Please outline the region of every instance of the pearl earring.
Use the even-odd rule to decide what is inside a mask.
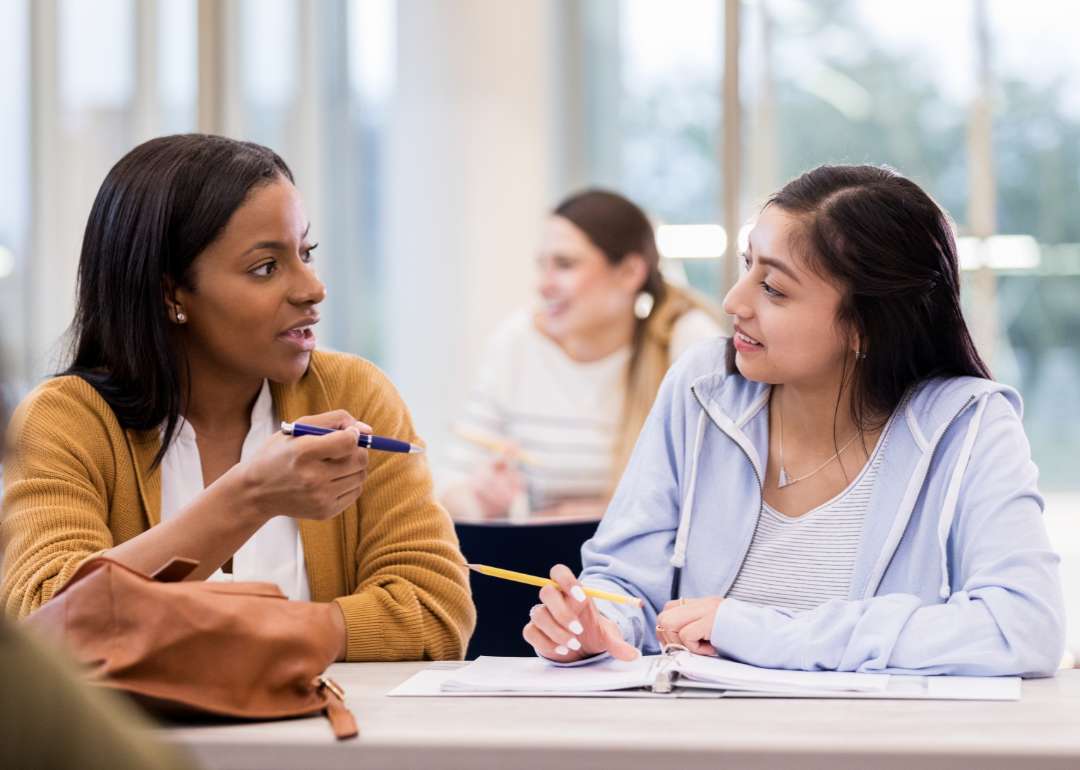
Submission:
[[[182,323],[186,321],[186,315],[182,313],[177,313],[177,321],[181,323]]]
[[[643,320],[649,317],[653,308],[655,301],[653,295],[645,291],[641,291],[636,295],[633,310],[634,314],[638,319]]]

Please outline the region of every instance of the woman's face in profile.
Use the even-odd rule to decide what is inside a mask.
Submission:
[[[316,307],[325,297],[325,289],[312,269],[310,226],[301,197],[289,180],[281,179],[254,189],[246,202],[232,216],[222,233],[193,263],[193,290],[177,288],[175,294],[179,310],[187,317],[182,327],[191,364],[205,366],[233,375],[284,382],[297,381],[306,370],[316,339],[312,326],[320,320]]]
[[[644,260],[630,255],[617,265],[610,264],[603,252],[572,222],[562,216],[551,216],[542,231],[538,261],[539,273],[538,287],[543,301],[543,319],[546,332],[556,340],[571,336],[587,336],[614,323],[619,323],[633,318],[633,300],[645,279]]]
[[[723,310],[734,317],[736,360],[740,372],[749,379],[770,384],[832,384],[844,364],[844,357],[855,355],[836,319],[842,295],[835,285],[807,269],[804,261],[793,254],[789,238],[796,220],[776,206],[768,206],[749,235],[749,245],[744,255],[744,273],[725,299]]]

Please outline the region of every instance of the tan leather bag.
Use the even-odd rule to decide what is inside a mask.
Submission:
[[[173,715],[202,713],[254,720],[264,720],[325,713],[339,739],[359,734],[353,716],[344,706],[344,692],[323,674],[335,658],[338,644],[330,604],[289,601],[273,583],[181,582],[199,563],[188,559],[174,559],[150,577],[106,557],[95,557],[84,562],[53,598],[30,616],[25,623],[59,639],[81,661],[91,667],[91,681],[128,692],[153,711]]]

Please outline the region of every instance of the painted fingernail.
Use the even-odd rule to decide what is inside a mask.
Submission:
[[[568,626],[571,631],[576,634],[582,634],[584,630],[582,625],[579,621],[575,619]]]
[[[555,648],[555,653],[561,656],[566,655],[570,652],[567,647],[560,645]]]
[[[571,590],[571,595],[579,602],[586,602],[586,596],[582,587],[576,584]]]
[[[567,643],[567,645],[570,649],[577,650],[581,649],[581,644],[577,638],[572,637]]]

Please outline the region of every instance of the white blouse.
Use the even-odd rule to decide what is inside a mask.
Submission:
[[[311,597],[305,560],[297,520],[286,516],[277,516],[268,521],[233,555],[233,571],[231,575],[218,570],[208,579],[226,582],[259,581],[275,583],[289,599],[309,601]],[[175,437],[161,461],[161,522],[166,521],[174,516],[204,489],[200,456],[193,427],[181,416],[174,433]],[[268,381],[264,380],[262,388],[252,409],[250,429],[242,447],[241,461],[248,459],[279,427]],[[220,515],[229,515],[229,511],[222,511]]]

